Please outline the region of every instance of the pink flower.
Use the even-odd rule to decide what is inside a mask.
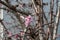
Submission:
[[[32,17],[30,15],[26,17],[25,20],[25,25],[26,27],[31,23],[32,19]]]
[[[17,35],[16,33],[15,38],[18,38],[18,34]]]
[[[12,36],[12,33],[10,32],[8,32],[8,37]]]
[[[20,16],[22,19],[25,19],[25,25],[26,27],[31,23],[32,19],[31,15],[30,15],[26,17]]]
[[[20,36],[24,36],[24,32],[22,30],[20,33]]]

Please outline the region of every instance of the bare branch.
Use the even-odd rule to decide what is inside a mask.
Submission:
[[[18,12],[22,14],[29,15],[31,15],[31,13],[22,11],[17,9],[16,8],[16,7],[8,4],[0,0],[0,3],[4,5],[10,9],[16,12]]]

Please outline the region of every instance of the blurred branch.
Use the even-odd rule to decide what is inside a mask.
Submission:
[[[16,8],[15,6],[11,5],[0,0],[0,3],[4,5],[10,9],[16,12],[18,12],[25,15],[31,15],[31,13],[22,11],[17,9]]]
[[[0,0],[0,4],[1,3],[10,9],[2,8],[6,10],[12,9],[10,10],[12,10],[16,13],[13,13],[16,17],[18,19],[19,23],[21,23],[22,28],[24,29],[24,24],[21,20],[20,17],[20,13],[26,15],[28,15],[32,13],[23,12],[25,11],[18,10],[13,6],[6,3]]]
[[[22,27],[24,30],[24,24],[20,18],[20,12],[19,14],[17,13],[14,14],[13,12],[14,16],[15,15]],[[0,8],[1,9],[2,9],[12,12],[12,11],[6,8]]]

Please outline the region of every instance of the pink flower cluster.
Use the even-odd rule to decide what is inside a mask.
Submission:
[[[26,17],[25,20],[25,26],[28,27],[28,26],[31,22],[32,21],[32,17],[30,15]]]
[[[25,20],[25,26],[28,27],[28,26],[31,22],[32,20],[32,16],[30,15],[26,17],[20,16],[20,17]]]
[[[12,33],[10,32],[8,32],[8,37],[12,36]]]

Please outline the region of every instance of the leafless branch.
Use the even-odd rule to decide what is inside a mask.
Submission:
[[[8,4],[0,0],[0,3],[4,5],[10,9],[16,12],[18,12],[22,14],[29,15],[31,15],[31,13],[22,11],[17,9],[16,8],[15,6],[11,5]]]

